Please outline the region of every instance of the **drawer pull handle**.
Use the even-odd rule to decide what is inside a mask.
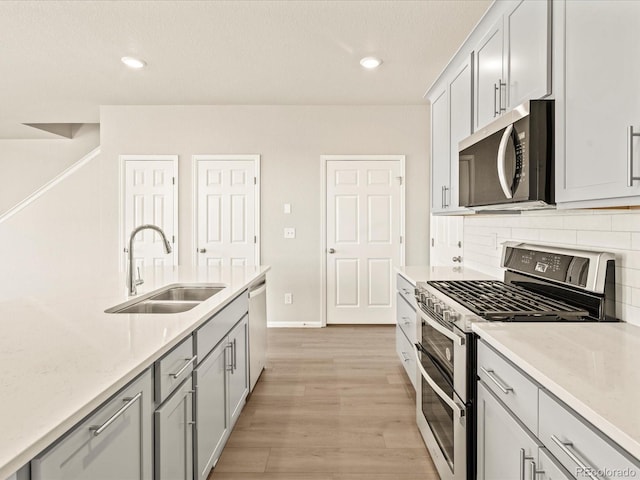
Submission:
[[[89,427],[89,430],[93,431],[94,436],[98,436],[107,428],[119,417],[137,401],[142,397],[142,392],[140,392],[132,398],[124,398],[123,401],[128,402],[124,405],[100,426],[93,426]]]
[[[576,463],[581,470],[584,475],[585,473],[587,477],[593,480],[599,480],[597,476],[594,476],[592,472],[596,470],[592,467],[588,465],[579,458],[573,450],[573,442],[568,441],[564,442],[554,435],[551,435],[551,438],[566,455],[575,463]]]
[[[495,375],[495,374],[494,370],[490,369],[486,369],[483,367],[481,367],[481,371],[485,373],[493,383],[495,383],[498,387],[504,394],[508,394],[509,392],[513,392],[513,388],[503,384]]]
[[[535,480],[537,476],[538,475],[543,474],[546,472],[543,470],[537,470],[536,462],[532,460],[531,461],[531,480]]]
[[[181,375],[183,374],[185,370],[197,360],[197,355],[190,358],[192,359],[187,359],[187,361],[185,365],[177,372],[172,374],[169,374],[175,379],[176,379]]]
[[[525,450],[524,448],[520,448],[520,473],[519,480],[525,480],[525,464],[526,460],[534,460],[534,458],[526,455]]]

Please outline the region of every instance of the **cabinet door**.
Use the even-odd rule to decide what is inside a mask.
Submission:
[[[546,448],[540,448],[538,452],[538,458],[539,460],[535,467],[537,475],[536,480],[574,480],[574,477],[563,467],[557,462]]]
[[[153,468],[153,427],[152,423],[153,403],[153,395],[151,373],[148,371],[90,416],[54,446],[37,457],[31,462],[32,480],[151,480]]]
[[[531,435],[517,419],[503,406],[485,386],[482,381],[478,381],[477,430],[477,480],[513,480],[522,478],[521,473],[525,472],[524,480],[536,480],[531,478],[532,462],[538,463],[537,454],[539,446]]]
[[[184,382],[161,407],[156,410],[155,415],[156,442],[155,449],[156,480],[193,480],[193,397],[193,389],[192,380],[190,379]]]
[[[448,98],[446,84],[440,94],[435,97],[431,104],[431,208],[432,212],[442,212],[446,210],[446,198],[450,184],[449,130],[448,113]]]
[[[494,25],[476,48],[474,57],[475,77],[475,114],[475,131],[483,127],[503,112],[505,108],[505,82],[503,74],[503,54],[504,50],[503,31],[503,17]]]
[[[640,140],[636,137],[629,139],[629,126],[640,130],[640,61],[640,29],[637,24],[640,17],[640,1],[600,1],[555,3],[560,17],[564,13],[564,51],[559,53],[564,56],[564,121],[556,131],[560,137],[564,134],[564,151],[558,153],[556,200],[560,202],[614,198],[640,195],[640,181],[631,182],[633,186],[628,186],[629,160],[633,161],[634,175],[640,174]],[[628,159],[629,140],[633,140],[634,158]]]
[[[248,344],[248,316],[245,316],[235,328],[230,333],[228,339],[231,346],[231,368],[228,372],[229,404],[229,424],[232,428],[241,411],[248,393],[248,364],[247,360]]]
[[[467,60],[449,83],[449,117],[450,133],[449,137],[450,143],[449,149],[450,155],[450,186],[448,202],[451,210],[466,210],[459,208],[459,162],[458,143],[472,133],[472,60],[470,55]],[[468,177],[468,170],[463,162],[461,174]]]
[[[195,409],[197,425],[196,432],[196,480],[206,480],[211,469],[215,464],[220,455],[229,431],[226,408],[227,389],[226,378],[226,369],[230,364],[228,360],[228,342],[224,340],[200,363],[194,372],[194,379],[196,394]]]
[[[505,69],[508,86],[506,93],[507,108],[512,109],[527,100],[541,98],[548,95],[551,89],[550,18],[550,2],[546,0],[521,0],[510,12],[505,15],[506,55]]]

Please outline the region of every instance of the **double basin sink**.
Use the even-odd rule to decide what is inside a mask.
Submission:
[[[223,290],[227,286],[223,284],[173,284],[150,293],[138,299],[132,300],[105,310],[105,313],[144,314],[173,314],[188,311]]]

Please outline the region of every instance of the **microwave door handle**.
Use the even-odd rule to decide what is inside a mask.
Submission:
[[[505,196],[509,199],[514,198],[506,176],[506,151],[509,139],[513,129],[513,123],[507,127],[503,133],[499,146],[497,158],[497,167],[500,184]]]

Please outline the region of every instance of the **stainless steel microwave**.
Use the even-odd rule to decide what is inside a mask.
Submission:
[[[517,107],[459,143],[459,205],[476,210],[520,210],[552,207],[554,202],[554,100],[531,100]]]

